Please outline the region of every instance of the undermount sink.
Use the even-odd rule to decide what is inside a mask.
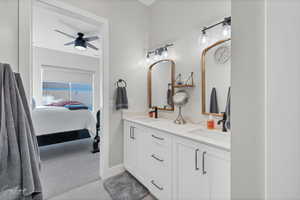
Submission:
[[[230,141],[230,133],[226,132],[222,132],[221,130],[209,130],[205,128],[200,128],[190,131],[189,132],[189,133],[198,135],[200,136],[209,138],[217,140],[226,141]]]

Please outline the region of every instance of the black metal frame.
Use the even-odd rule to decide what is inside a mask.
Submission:
[[[223,26],[226,25],[231,25],[231,16],[229,17],[224,18],[224,20],[222,21],[207,27],[205,27],[202,29],[202,33],[205,34],[207,30],[211,29],[217,26],[222,24]]]
[[[49,145],[56,144],[73,141],[76,140],[90,138],[90,136],[89,131],[84,129],[85,130],[80,130],[67,132],[50,134],[45,135],[37,136],[38,145],[41,146],[45,146]]]

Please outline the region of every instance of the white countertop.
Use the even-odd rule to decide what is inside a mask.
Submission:
[[[231,139],[230,133],[224,133],[218,130],[209,130],[199,124],[194,124],[188,123],[184,125],[179,125],[175,124],[172,120],[166,119],[161,118],[157,119],[150,118],[146,116],[125,116],[122,118],[126,121],[132,122],[148,127],[152,128],[169,133],[174,135],[193,140],[194,141],[199,142],[219,148],[224,149],[222,150],[230,151],[231,147]]]

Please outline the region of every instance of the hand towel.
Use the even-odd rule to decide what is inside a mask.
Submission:
[[[116,110],[124,109],[128,109],[128,101],[126,87],[117,87],[116,94]]]
[[[167,102],[169,106],[173,106],[174,105],[173,100],[172,90],[169,88],[168,87],[167,94]]]
[[[216,88],[212,88],[212,90],[210,98],[210,113],[214,113],[218,114],[219,113],[219,109],[217,97],[217,93]]]
[[[20,75],[15,75],[8,64],[0,64],[0,127],[0,199],[11,200],[42,200],[42,190],[39,171],[40,169],[40,162],[39,151],[30,113],[30,109],[26,97]]]
[[[226,124],[226,128],[229,129],[231,128],[230,118],[231,110],[231,87],[229,87],[228,91],[227,100],[225,112],[227,117],[227,119],[225,123]]]

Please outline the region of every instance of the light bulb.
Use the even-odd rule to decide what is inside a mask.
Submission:
[[[169,56],[168,51],[169,50],[165,50],[162,55],[164,58],[168,58],[168,54]]]
[[[206,33],[207,32],[203,30],[201,36],[199,38],[199,44],[202,45],[207,43],[208,38]]]
[[[151,61],[151,59],[147,57],[146,60],[147,63],[150,63]]]
[[[85,47],[81,46],[75,46],[76,49],[81,51],[85,51],[87,49]]]
[[[231,26],[227,24],[223,26],[223,36],[225,37],[229,37],[231,32]]]
[[[146,60],[147,63],[150,63],[151,62],[150,55],[151,54],[147,53]]]

